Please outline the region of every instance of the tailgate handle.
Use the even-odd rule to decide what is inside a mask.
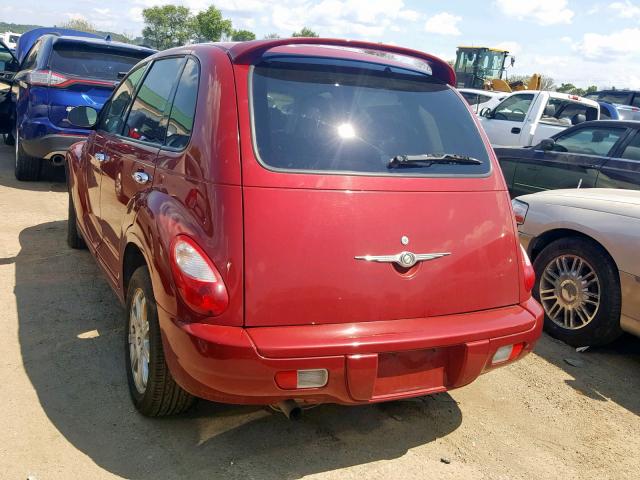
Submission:
[[[512,135],[513,134],[517,134],[521,133],[521,128],[517,127],[513,127],[511,130]]]

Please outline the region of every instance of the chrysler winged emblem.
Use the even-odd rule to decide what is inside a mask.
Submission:
[[[403,251],[397,254],[387,255],[373,255],[355,256],[355,259],[372,262],[390,263],[394,263],[401,267],[409,268],[422,261],[426,261],[435,259],[450,255],[450,252],[432,253],[426,253],[418,254],[408,251]],[[404,235],[401,238],[401,244],[405,246],[409,244],[409,238]]]
[[[432,253],[418,253],[418,254],[408,251],[404,251],[397,254],[391,255],[373,255],[355,256],[355,259],[372,262],[393,263],[405,268],[410,268],[419,262],[431,260],[450,255],[450,252]]]

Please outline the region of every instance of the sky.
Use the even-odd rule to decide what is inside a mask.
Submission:
[[[137,36],[143,29],[142,10],[146,7],[171,3],[189,6],[195,13],[214,3],[233,24],[234,28],[253,30],[260,39],[269,32],[287,36],[305,26],[327,37],[362,39],[399,45],[422,50],[447,60],[454,59],[457,45],[472,45],[505,48],[516,56],[516,64],[509,74],[526,75],[536,72],[553,78],[557,84],[568,83],[584,87],[595,84],[599,87],[640,88],[640,0],[489,0],[485,1],[453,0],[445,2],[409,0],[204,0],[23,0],[0,7],[0,21],[48,25],[59,24],[73,18],[84,18],[100,29]]]

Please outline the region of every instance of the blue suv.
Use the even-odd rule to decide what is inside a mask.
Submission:
[[[119,81],[136,63],[154,53],[153,49],[116,42],[81,32],[56,29],[37,29],[22,36],[13,60],[0,65],[4,69],[0,73],[0,131],[15,138],[15,175],[18,180],[38,180],[43,158],[56,166],[64,165],[64,154],[70,145],[85,138],[90,131],[72,126],[67,119],[67,112],[77,106],[89,106],[99,111]],[[9,50],[3,44],[3,53],[5,57]],[[4,84],[10,87],[3,90]]]

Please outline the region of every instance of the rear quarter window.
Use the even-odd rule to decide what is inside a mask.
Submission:
[[[467,106],[452,89],[426,74],[383,65],[349,61],[306,58],[269,60],[254,67],[251,79],[251,97],[255,150],[262,165],[275,170],[396,175],[473,175],[486,174],[491,170],[488,154]],[[389,168],[389,161],[396,155],[444,154],[469,156],[482,161],[481,165],[417,164],[402,168]]]
[[[50,59],[50,66],[54,71],[83,78],[117,81],[120,73],[126,73],[136,64],[149,54],[142,52],[113,49],[76,43],[59,42],[54,45]]]

